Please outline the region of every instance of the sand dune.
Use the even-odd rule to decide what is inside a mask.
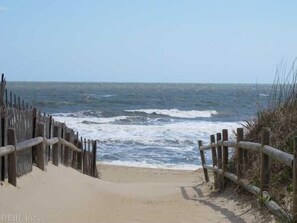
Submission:
[[[100,179],[91,178],[72,169],[62,166],[56,167],[49,164],[45,173],[36,168],[32,172],[18,179],[18,184],[16,188],[5,183],[0,188],[0,222],[46,222],[105,222],[116,223],[147,222],[162,222],[166,223],[183,222],[261,222],[261,216],[251,208],[250,203],[243,206],[234,199],[234,193],[228,191],[219,195],[210,191],[210,185],[206,185],[203,181],[201,170],[193,171],[162,170],[158,169],[136,168],[106,165],[97,165],[100,173]]]

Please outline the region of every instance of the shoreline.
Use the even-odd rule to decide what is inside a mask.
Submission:
[[[96,161],[96,166],[101,165],[114,166],[125,167],[140,168],[155,169],[174,170],[179,170],[184,171],[182,170],[189,171],[194,171],[200,169],[202,169],[202,165],[192,165],[190,166],[194,168],[189,168],[188,169],[189,165],[185,165],[184,169],[181,165],[173,165],[173,164],[170,166],[159,165],[147,164],[141,164],[139,165],[131,163],[122,163],[110,162],[100,161]]]

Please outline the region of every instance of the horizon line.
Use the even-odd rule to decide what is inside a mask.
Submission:
[[[115,84],[227,84],[234,85],[238,84],[243,85],[271,85],[274,83],[268,83],[244,82],[218,82],[146,82],[130,81],[124,82],[126,81],[64,81],[66,80],[60,81],[52,80],[48,81],[42,80],[27,81],[23,80],[7,80],[6,78],[7,83],[11,82],[20,83],[67,83],[84,83],[89,84],[93,83],[94,84],[98,83]]]

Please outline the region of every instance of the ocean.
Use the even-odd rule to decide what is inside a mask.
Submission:
[[[65,122],[67,126],[72,128],[83,137],[98,140],[97,154],[97,161],[102,163],[131,166],[161,168],[188,169],[196,169],[201,166],[200,156],[197,145],[197,140],[203,140],[203,143],[209,143],[209,135],[228,129],[232,138],[232,132],[246,121],[254,118],[257,112],[267,106],[271,85],[249,84],[194,84],[132,83],[65,83],[43,82],[7,82],[7,88],[14,93],[43,112],[53,115],[54,120]],[[211,155],[208,151],[205,158],[209,164]]]

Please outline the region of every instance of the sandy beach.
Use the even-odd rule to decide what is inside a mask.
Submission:
[[[233,191],[229,189],[219,194],[213,191],[211,184],[204,183],[202,170],[193,171],[141,168],[107,165],[97,165],[100,179],[91,178],[61,164],[58,168],[49,163],[45,172],[34,167],[33,172],[18,178],[18,186],[14,187],[5,182],[0,188],[0,222],[108,222],[112,223],[151,222],[162,222],[166,223],[183,222],[264,222],[264,218],[256,209],[251,207],[252,202],[241,197],[237,197]]]

